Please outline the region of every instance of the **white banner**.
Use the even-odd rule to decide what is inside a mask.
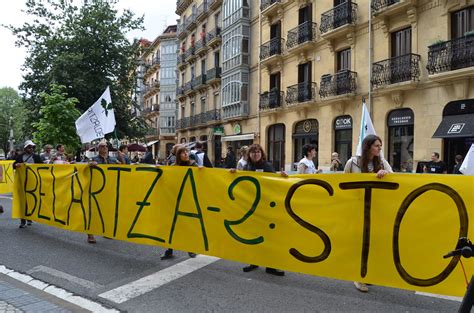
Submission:
[[[103,138],[107,134],[113,132],[116,124],[114,112],[113,110],[109,87],[108,86],[101,96],[75,123],[77,131],[82,143],[86,143],[99,138]]]
[[[465,157],[463,162],[460,168],[460,172],[461,172],[465,175],[474,175],[474,144],[472,144],[468,152]]]
[[[362,111],[361,122],[359,140],[357,147],[356,153],[357,157],[362,155],[362,142],[367,135],[376,135],[375,129],[371,120],[371,118],[366,106],[365,102],[364,100],[362,107]]]

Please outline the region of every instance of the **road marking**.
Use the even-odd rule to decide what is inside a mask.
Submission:
[[[219,258],[201,255],[198,255],[196,258],[192,258],[152,274],[139,279],[130,283],[108,291],[101,294],[98,296],[107,299],[116,303],[122,303],[146,293],[152,290],[160,287],[172,281],[182,277],[219,260]]]
[[[37,280],[30,276],[12,270],[0,264],[0,273],[7,275],[10,277],[20,281],[29,285],[30,286],[52,295],[65,301],[73,304],[87,310],[94,312],[120,312],[114,309],[110,309],[105,307],[100,304],[79,296],[77,296],[63,289],[47,283]]]
[[[31,274],[36,272],[40,272],[48,274],[55,277],[60,278],[89,289],[96,289],[103,288],[103,285],[98,284],[69,274],[49,267],[41,265],[39,265],[26,272],[31,275]]]
[[[460,302],[462,302],[462,297],[449,296],[443,295],[433,294],[431,293],[419,292],[418,291],[414,293],[417,295],[426,296],[431,297],[448,300]]]

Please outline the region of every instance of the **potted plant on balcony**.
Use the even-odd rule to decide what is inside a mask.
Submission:
[[[429,45],[429,48],[435,48],[442,45],[446,43],[446,41],[445,40],[437,39],[433,44]]]

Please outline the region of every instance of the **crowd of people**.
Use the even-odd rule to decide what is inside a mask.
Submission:
[[[44,151],[40,154],[35,153],[36,145],[30,140],[26,140],[23,151],[13,151],[9,157],[14,161],[13,167],[17,168],[23,164],[45,163],[50,164],[66,164],[75,162],[84,162],[92,166],[97,166],[103,164],[130,164],[138,160],[130,159],[126,145],[119,146],[116,157],[109,155],[108,143],[103,139],[97,146],[98,154],[90,159],[82,158],[76,161],[67,156],[64,149],[64,145],[60,144],[56,145],[55,153],[52,153],[52,145],[44,145]],[[391,166],[381,155],[382,147],[382,139],[375,135],[369,135],[362,141],[362,152],[360,156],[351,157],[344,165],[340,160],[337,152],[332,153],[331,158],[330,170],[334,172],[341,171],[345,173],[372,173],[379,179],[393,172]],[[277,172],[267,158],[263,148],[257,143],[250,146],[244,146],[239,149],[239,160],[230,145],[227,149],[227,153],[223,161],[224,167],[229,169],[232,174],[241,171],[268,172],[273,173]],[[164,163],[171,166],[188,166],[201,168],[213,166],[207,155],[201,142],[197,142],[191,151],[185,144],[178,144],[174,145]],[[306,144],[302,149],[302,158],[297,164],[297,174],[317,174],[323,172],[315,166],[313,161],[317,153],[316,146]],[[431,161],[423,165],[423,173],[442,174],[447,174],[447,166],[439,157],[438,153],[434,152],[431,157]],[[140,163],[155,164],[150,146]],[[456,164],[453,170],[453,174],[462,174],[459,170],[463,160],[459,154],[456,158]],[[285,276],[284,272],[280,270],[266,267],[266,273],[278,276]],[[368,286],[360,282],[354,282],[355,287],[362,292],[368,292]],[[161,257],[162,260],[173,258],[173,249],[168,248]],[[257,265],[251,264],[243,268],[244,273],[258,269]],[[33,223],[29,220],[21,219],[19,227],[24,228]],[[96,243],[95,237],[91,234],[87,234],[87,242]],[[283,169],[279,172],[282,177],[289,177]],[[188,252],[190,257],[195,257],[196,253]],[[0,167],[0,182],[2,177],[2,167]],[[3,207],[0,206],[0,213],[3,213]]]

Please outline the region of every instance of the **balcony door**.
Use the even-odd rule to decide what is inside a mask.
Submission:
[[[351,24],[352,22],[352,18],[351,1],[347,0],[334,0],[333,25],[334,29],[347,24]]]
[[[299,27],[298,28],[298,44],[305,43],[303,42],[311,41],[313,36],[312,31],[312,4],[309,4],[309,5],[300,9],[299,8],[298,23]]]
[[[280,106],[280,101],[281,101],[280,97],[281,83],[281,75],[279,71],[278,73],[272,74],[270,76],[270,85],[269,100],[269,104],[270,108],[275,108]]]
[[[277,55],[281,54],[281,39],[280,41],[281,35],[281,21],[278,21],[278,22],[270,26],[270,45],[269,47],[270,51],[270,56]]]
[[[451,39],[459,38],[465,36],[466,33],[474,30],[474,6],[452,13],[451,18]]]
[[[404,81],[408,81],[411,80],[411,52],[412,44],[411,27],[410,27],[391,33],[391,49],[390,72],[390,80],[392,84]]]
[[[312,76],[311,69],[312,62],[307,62],[309,63],[299,64],[298,67],[298,101],[300,102],[304,102],[309,100],[312,98],[311,89]]]
[[[351,48],[337,52],[337,62],[336,85],[336,92],[338,95],[347,93],[350,86],[350,75],[349,71],[351,70]]]

